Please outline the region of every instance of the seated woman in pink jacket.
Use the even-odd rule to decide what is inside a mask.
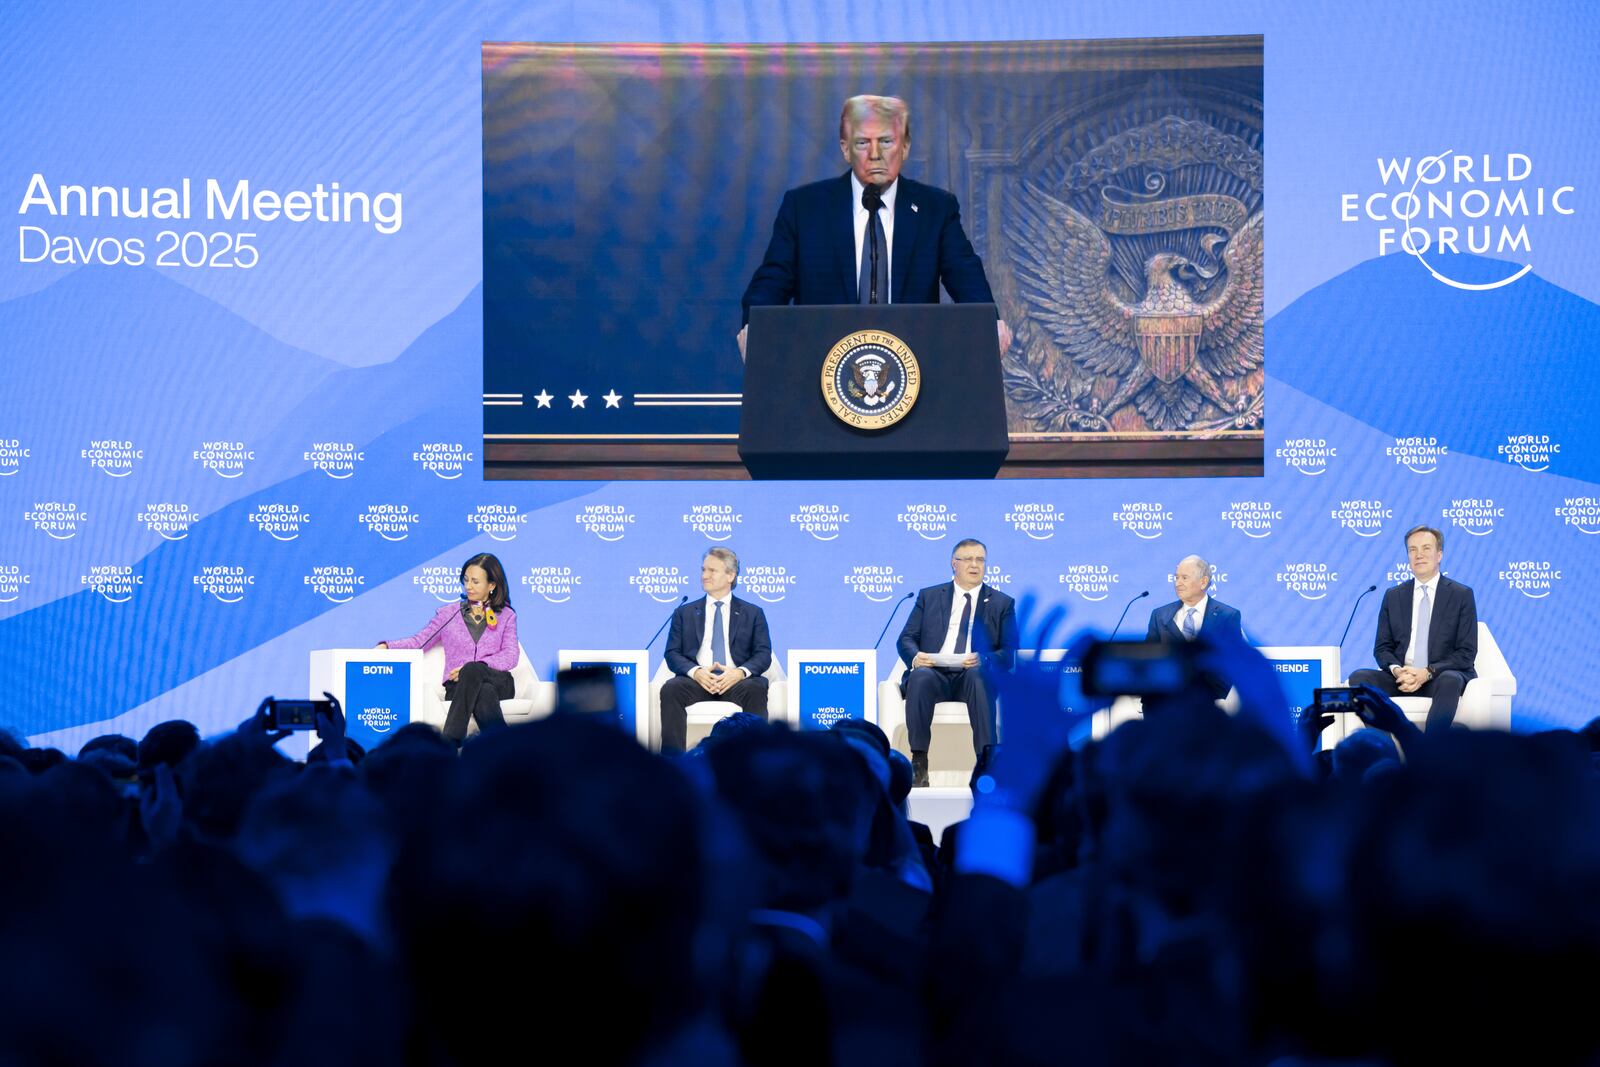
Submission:
[[[431,621],[413,636],[379,643],[380,648],[425,649],[441,643],[445,652],[445,693],[450,703],[442,733],[459,745],[466,736],[469,720],[476,720],[481,731],[504,725],[500,702],[514,695],[514,683],[510,673],[520,656],[515,612],[511,609],[503,567],[495,555],[484,553],[471,557],[461,568],[462,595],[459,603],[442,606]]]

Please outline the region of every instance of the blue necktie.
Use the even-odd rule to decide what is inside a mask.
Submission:
[[[957,639],[954,650],[955,654],[966,655],[968,648],[968,637],[972,616],[972,593],[964,594],[965,602],[960,620]]]
[[[715,607],[711,645],[712,658],[714,663],[726,665],[727,657],[726,644],[723,627],[722,602],[715,602]]]
[[[858,282],[858,302],[862,304],[875,303],[887,303],[889,299],[888,284],[888,254],[884,232],[877,207],[868,207],[868,223],[863,235],[860,259],[860,270]],[[874,242],[877,248],[877,300],[872,299],[872,249]]]
[[[1186,639],[1191,641],[1194,640],[1197,634],[1197,630],[1195,622],[1196,608],[1191,607],[1187,610],[1182,627],[1182,632]]]
[[[1425,584],[1422,588],[1422,597],[1418,605],[1413,660],[1415,666],[1426,666],[1429,661],[1428,643],[1431,619],[1431,600],[1428,589]]]

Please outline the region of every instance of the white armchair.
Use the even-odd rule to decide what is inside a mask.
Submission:
[[[515,685],[513,697],[500,703],[507,724],[516,724],[544,717],[554,709],[556,701],[555,682],[540,682],[525,650],[519,643],[519,659],[511,674]],[[420,668],[423,676],[423,709],[419,719],[441,729],[445,723],[448,706],[442,681],[445,663],[443,646],[437,645],[425,651]],[[473,721],[468,728],[470,734],[478,728]]]
[[[971,724],[965,703],[958,701],[943,701],[935,704],[929,753],[929,781],[933,786],[967,787],[976,760],[973,752]],[[900,682],[906,672],[905,662],[896,655],[893,668],[887,678],[878,687],[878,723],[893,747],[909,757],[910,753],[905,716],[905,702],[900,690]],[[999,711],[997,694],[996,716],[998,728]]]
[[[720,720],[741,710],[739,703],[723,700],[705,700],[689,705],[686,710],[688,731],[687,748],[692,748]],[[768,669],[763,675],[768,681],[768,721],[792,721],[788,708],[786,677],[778,655],[774,654]],[[652,751],[661,751],[661,705],[660,696],[663,685],[675,675],[663,659],[650,679],[649,742]]]
[[[1478,649],[1475,665],[1477,676],[1468,683],[1459,702],[1454,723],[1472,729],[1509,731],[1511,727],[1511,702],[1517,691],[1517,683],[1504,656],[1486,623],[1479,621],[1478,626]],[[1429,697],[1399,696],[1395,701],[1411,720],[1419,725],[1424,725],[1432,702]],[[1349,730],[1358,728],[1356,723],[1348,723]]]

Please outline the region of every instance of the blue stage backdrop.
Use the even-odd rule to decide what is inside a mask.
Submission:
[[[745,559],[744,593],[766,607],[777,649],[865,645],[898,595],[944,578],[958,538],[984,538],[1001,587],[1065,602],[1079,624],[1105,629],[1141,589],[1157,604],[1176,560],[1195,551],[1217,565],[1217,595],[1243,610],[1247,634],[1260,644],[1331,644],[1360,590],[1404,578],[1402,531],[1424,521],[1445,530],[1445,571],[1470,585],[1517,678],[1516,728],[1582,724],[1600,687],[1600,605],[1586,585],[1600,563],[1599,314],[1593,212],[1599,86],[1584,76],[1600,36],[1596,13],[1577,3],[1464,15],[1359,2],[1313,18],[1288,5],[1154,3],[1115,13],[1034,2],[974,8],[957,2],[863,6],[683,3],[311,5],[83,5],[7,10],[1,88],[17,105],[0,117],[0,187],[14,208],[0,280],[0,674],[2,723],[38,741],[73,746],[94,733],[186,716],[211,732],[238,722],[263,695],[304,696],[311,648],[362,645],[413,631],[455,594],[458,565],[473,551],[496,551],[509,570],[525,648],[547,678],[559,649],[637,646],[696,583],[701,552],[725,543]],[[1079,39],[1264,33],[1273,245],[1266,276],[1265,476],[1258,479],[846,484],[484,483],[481,470],[484,315],[481,46],[487,41],[848,42]],[[758,111],[773,140],[710,169],[740,198],[767,187],[776,155],[827,150],[837,133],[766,99]],[[1378,599],[1363,603],[1344,649],[1347,667],[1367,662]],[[862,84],[862,89],[918,97],[916,84]]]

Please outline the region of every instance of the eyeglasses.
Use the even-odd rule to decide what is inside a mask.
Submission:
[[[975,563],[982,564],[986,563],[986,557],[980,556],[974,557],[968,556],[953,557],[954,562],[966,564]]]

